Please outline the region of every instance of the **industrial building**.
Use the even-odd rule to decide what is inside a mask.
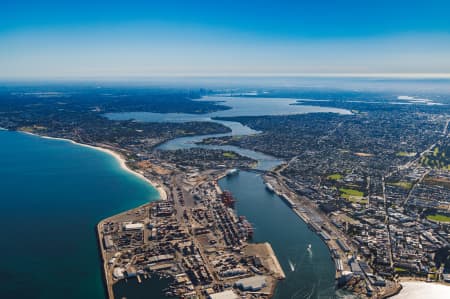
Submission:
[[[265,287],[266,285],[266,278],[265,276],[257,275],[259,276],[254,276],[242,279],[239,280],[235,282],[235,286],[239,288],[244,291],[258,291]]]
[[[231,290],[227,290],[222,292],[209,295],[209,299],[239,299],[238,295],[236,294]]]

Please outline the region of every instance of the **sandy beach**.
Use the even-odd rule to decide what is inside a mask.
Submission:
[[[86,147],[106,153],[114,157],[119,164],[122,169],[136,176],[145,181],[158,191],[160,199],[165,200],[167,199],[167,195],[164,189],[158,184],[152,181],[146,177],[142,174],[131,169],[126,165],[126,161],[123,156],[116,152],[110,149],[98,146],[94,146],[86,144],[76,142],[70,139],[53,137],[45,136],[40,135],[29,132],[21,131],[23,133],[33,135],[42,138],[46,139],[59,140],[69,142],[76,145]]]

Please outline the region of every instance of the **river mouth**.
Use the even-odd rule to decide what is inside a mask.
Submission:
[[[335,268],[329,252],[328,248],[318,235],[312,231],[308,227],[285,203],[279,196],[266,190],[261,174],[249,171],[240,171],[238,175],[228,176],[218,181],[221,189],[231,191],[236,199],[236,210],[238,215],[244,215],[252,224],[255,232],[253,242],[270,242],[286,276],[284,280],[279,282],[272,299],[280,299],[291,298],[295,299],[306,298],[335,298]]]

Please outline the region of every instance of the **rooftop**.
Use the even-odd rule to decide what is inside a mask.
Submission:
[[[208,297],[211,299],[239,299],[239,298],[232,290],[228,290],[218,293],[212,294]]]

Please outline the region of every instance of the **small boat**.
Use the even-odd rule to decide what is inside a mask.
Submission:
[[[292,272],[296,271],[295,270],[295,264],[293,264],[289,259],[288,264],[289,262],[289,266]]]

